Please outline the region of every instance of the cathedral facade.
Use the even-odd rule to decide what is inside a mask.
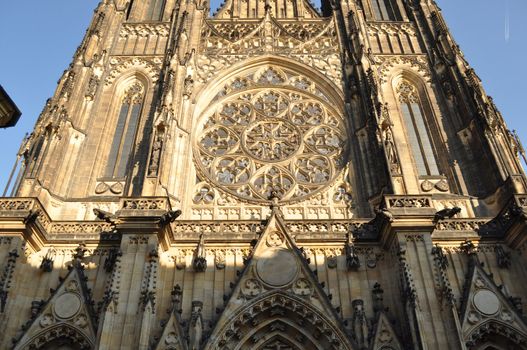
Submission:
[[[226,0],[212,16],[206,0],[102,0],[79,48],[20,151],[21,168],[11,197],[0,198],[0,349],[355,350],[492,350],[527,349],[527,321],[521,306],[527,298],[527,181],[519,158],[524,152],[518,137],[510,130],[450,33],[435,0],[324,0],[319,11],[307,0]]]

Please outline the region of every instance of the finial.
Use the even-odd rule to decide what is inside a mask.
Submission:
[[[272,8],[272,7],[269,2],[270,1],[266,0],[266,2],[264,8],[266,14],[269,13],[270,13],[270,12]]]

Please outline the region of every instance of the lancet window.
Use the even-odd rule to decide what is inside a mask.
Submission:
[[[137,82],[130,87],[126,91],[120,105],[118,117],[114,135],[110,150],[105,173],[105,176],[113,178],[122,178],[125,176],[130,156],[132,153],[138,125],[143,106],[144,96],[144,88],[141,83]]]
[[[148,8],[147,7],[146,19],[149,20],[157,21],[162,20],[164,10],[165,6],[166,0],[150,0]]]
[[[402,20],[401,17],[400,11],[396,2],[398,0],[371,0],[371,4],[374,18],[379,21],[398,21]]]
[[[418,175],[423,176],[430,176],[439,175],[439,172],[430,137],[423,112],[423,105],[416,87],[408,81],[404,80],[398,85],[397,90],[404,123],[409,140],[408,139],[417,168]]]
[[[142,1],[133,0],[130,5],[129,18],[134,21],[159,21],[163,19],[163,15],[166,3],[166,0],[150,0],[146,2]]]

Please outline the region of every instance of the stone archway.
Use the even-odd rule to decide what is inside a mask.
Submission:
[[[44,350],[80,350],[81,348],[74,342],[70,339],[66,338],[61,338],[54,340],[44,345],[41,349]]]
[[[324,349],[319,342],[313,335],[309,333],[309,329],[303,325],[293,321],[294,317],[285,313],[277,317],[270,318],[259,324],[246,334],[240,341],[235,350],[255,349],[262,350],[274,349],[285,350],[306,350],[311,349],[315,350]],[[273,312],[282,313],[278,308]],[[274,348],[270,345],[275,343]],[[279,348],[283,345],[284,349]]]
[[[205,349],[260,350],[266,350],[272,343],[276,345],[274,350],[281,344],[285,344],[284,350],[288,350],[287,345],[292,350],[353,350],[352,346],[344,333],[337,324],[338,321],[329,319],[327,315],[314,306],[307,303],[302,299],[292,295],[279,291],[262,295],[254,300],[230,317],[228,322],[221,327]]]
[[[518,350],[527,350],[527,336],[514,328],[504,323],[493,320],[486,322],[471,332],[467,342],[467,348],[471,350],[507,350],[511,349]]]
[[[71,325],[64,323],[48,328],[38,334],[25,344],[20,347],[17,346],[16,349],[29,349],[54,350],[58,349],[65,350],[89,350],[94,348],[92,341],[82,331]]]
[[[288,339],[280,334],[271,334],[269,338],[261,345],[260,345],[254,349],[261,350],[302,350],[302,345],[293,340]]]

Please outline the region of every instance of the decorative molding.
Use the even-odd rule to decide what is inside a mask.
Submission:
[[[401,34],[410,36],[415,37],[417,36],[417,30],[414,24],[410,22],[367,22],[368,30],[368,34],[372,35],[380,33],[391,35],[399,35]]]
[[[130,36],[134,36],[145,37],[151,36],[168,37],[170,30],[170,23],[123,23],[121,29],[119,33],[119,38],[126,38]]]
[[[440,231],[460,231],[469,232],[473,231],[476,232],[482,227],[488,223],[491,219],[486,220],[464,219],[447,219],[438,221],[436,225],[435,230]]]
[[[120,207],[124,210],[161,210],[165,211],[169,209],[169,202],[168,198],[164,197],[156,197],[148,198],[142,197],[144,198],[127,198],[121,199]]]
[[[158,80],[162,62],[162,57],[146,57],[142,58],[134,56],[114,56],[110,58],[110,64],[108,76],[106,77],[105,84],[108,86],[112,84],[116,79],[118,77],[128,70],[138,69],[142,69],[146,71],[154,83]]]
[[[390,71],[397,66],[406,66],[418,73],[425,78],[427,82],[430,82],[431,76],[431,71],[427,59],[426,55],[376,55],[375,58],[375,62],[378,66],[378,71],[381,83],[383,84],[387,83],[390,75]]]
[[[384,198],[388,209],[391,208],[433,208],[432,198],[428,196],[388,196]]]

